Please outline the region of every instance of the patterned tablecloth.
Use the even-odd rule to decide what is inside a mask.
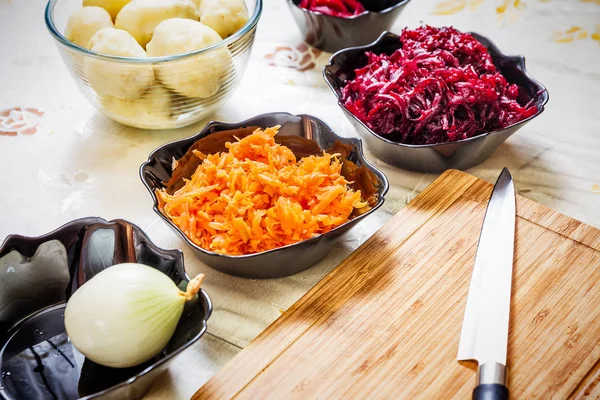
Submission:
[[[72,219],[92,215],[108,219],[125,218],[141,226],[159,246],[182,248],[190,275],[201,271],[207,275],[205,288],[215,303],[207,334],[194,346],[185,352],[149,392],[147,399],[188,398],[193,392],[389,218],[437,176],[405,172],[391,167],[366,154],[386,173],[392,185],[384,207],[342,238],[326,259],[308,271],[287,278],[264,281],[245,280],[220,274],[203,265],[152,211],[151,199],[138,177],[138,168],[151,151],[163,143],[188,136],[200,130],[206,121],[174,131],[143,131],[116,124],[95,111],[79,93],[44,26],[43,12],[46,0],[0,0],[0,180],[3,189],[0,198],[0,239],[11,233],[34,235],[45,233]],[[436,26],[453,25],[461,30],[478,32],[494,40],[505,54],[525,54],[529,71],[549,88],[550,101],[545,112],[504,143],[487,161],[467,172],[493,182],[502,167],[508,166],[515,177],[518,193],[600,228],[600,8],[600,0],[412,0],[392,31],[425,23]],[[330,55],[304,45],[284,0],[266,0],[250,63],[240,88],[213,120],[238,121],[264,112],[279,111],[314,114],[329,123],[342,136],[356,136],[321,77],[321,69]]]

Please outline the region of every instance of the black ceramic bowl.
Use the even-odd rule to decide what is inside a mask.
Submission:
[[[202,261],[216,270],[233,275],[251,278],[271,278],[287,276],[307,269],[325,257],[333,245],[334,240],[382,205],[388,188],[388,182],[384,174],[368,163],[363,154],[361,141],[357,138],[347,139],[336,135],[329,126],[319,119],[308,115],[292,115],[288,113],[271,113],[261,115],[239,123],[209,122],[201,132],[192,137],[167,144],[154,151],[140,169],[141,178],[151,195],[154,203],[154,211],[178,234],[191,246]],[[320,154],[324,148],[341,154],[344,165],[342,172],[370,201],[372,208],[364,214],[355,216],[344,224],[326,233],[304,241],[260,253],[235,256],[224,255],[208,251],[196,245],[174,224],[160,212],[155,190],[166,188],[168,192],[178,189],[182,182],[182,177],[190,177],[198,165],[189,165],[184,175],[172,177],[172,165],[174,159],[181,160],[191,147],[205,154],[227,151],[224,144],[251,133],[256,127],[264,128],[281,125],[276,141],[289,147],[298,158],[313,154]]]
[[[410,0],[360,0],[367,12],[347,18],[335,17],[312,11],[299,7],[301,0],[287,0],[288,5],[305,41],[311,45],[327,52],[334,52],[344,48],[368,44],[377,38],[382,31],[390,29],[405,7]]]
[[[490,156],[500,144],[528,122],[542,113],[549,98],[547,89],[528,74],[523,56],[506,56],[488,39],[475,33],[470,33],[487,48],[497,68],[510,83],[517,84],[520,88],[520,102],[525,103],[532,98],[538,110],[534,115],[504,129],[453,142],[427,145],[412,145],[393,142],[375,133],[347,109],[341,101],[344,82],[354,76],[354,70],[365,65],[367,61],[365,54],[366,50],[379,54],[391,54],[400,47],[399,36],[385,31],[376,41],[366,46],[345,49],[333,55],[323,71],[324,78],[338,100],[338,104],[343,110],[360,135],[367,143],[369,151],[388,164],[413,171],[434,173],[450,169],[467,169],[480,163]]]
[[[71,222],[46,235],[38,237],[8,236],[0,248],[0,398],[10,400],[25,399],[48,400],[65,399],[139,399],[147,390],[155,378],[165,370],[174,357],[199,339],[205,331],[213,307],[205,291],[200,292],[198,298],[187,303],[174,335],[161,353],[148,362],[132,368],[117,369],[100,366],[87,359],[71,345],[64,327],[64,310],[68,299],[78,288],[102,270],[115,264],[125,262],[139,262],[153,267],[165,273],[177,284],[184,287],[189,279],[184,271],[183,256],[179,250],[163,250],[154,245],[138,227],[124,220],[106,221],[100,218],[83,218]]]

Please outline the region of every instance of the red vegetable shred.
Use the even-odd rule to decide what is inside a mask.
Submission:
[[[302,0],[299,7],[312,11],[319,12],[326,15],[341,17],[349,17],[363,13],[365,10],[364,6],[357,0]]]
[[[367,65],[355,70],[355,77],[347,81],[342,92],[342,100],[346,108],[379,135],[393,141],[409,144],[432,144],[459,140],[507,127],[538,112],[536,106],[518,104],[519,87],[510,83],[498,72],[486,47],[472,36],[450,27],[438,28],[424,26],[413,30],[405,29],[400,36],[401,47],[390,55],[367,52]]]

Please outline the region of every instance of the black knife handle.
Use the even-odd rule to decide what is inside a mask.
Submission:
[[[472,397],[472,400],[509,400],[509,392],[507,387],[503,385],[499,384],[481,384],[474,389]]]
[[[472,400],[509,400],[509,392],[506,383],[507,369],[505,365],[495,362],[487,362],[489,363],[480,364],[478,368],[477,381],[477,385],[472,394]]]

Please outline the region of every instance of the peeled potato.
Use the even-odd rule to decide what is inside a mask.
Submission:
[[[187,57],[181,61],[173,61],[161,66],[156,66],[155,69],[158,79],[165,85],[184,96],[191,97],[206,98],[215,94],[219,88],[220,78],[231,65],[231,55],[226,46],[220,46],[192,57]],[[165,56],[190,52],[201,49],[221,41],[221,37],[212,29],[197,21],[187,19],[173,18],[164,21],[157,25],[152,39],[147,46],[147,52],[150,57]]]
[[[119,13],[115,22],[115,27],[121,29],[128,31],[138,42],[141,46],[145,47],[152,37],[155,27],[162,21],[172,18],[184,18],[198,21],[199,17],[198,10],[195,4],[190,0],[131,0]]]
[[[110,96],[105,96],[101,98],[101,109],[111,117],[124,124],[143,127],[151,129],[161,129],[174,126],[175,117],[172,113],[171,107],[172,103],[172,95],[168,90],[158,83],[155,83],[144,92],[140,98],[132,100],[125,100]]]
[[[93,89],[101,96],[108,95],[127,100],[138,98],[154,81],[154,73],[151,65],[111,61],[89,58],[84,65],[84,73]],[[112,28],[103,28],[94,34],[88,45],[91,50],[100,53],[119,56],[145,58],[148,56],[144,50],[129,33],[123,30]]]
[[[84,7],[75,11],[68,20],[65,29],[65,37],[70,41],[82,47],[87,47],[88,43],[93,35],[102,28],[113,27],[112,19],[108,12],[104,9],[99,7],[91,6],[89,7]]]
[[[248,12],[244,0],[202,0],[199,9],[201,17],[200,22],[214,29],[223,39],[236,32],[243,27],[248,20]]]
[[[130,2],[132,0],[83,0],[83,7],[90,6],[96,6],[100,7],[104,9],[109,13],[113,20],[114,20],[119,12],[123,6]]]

